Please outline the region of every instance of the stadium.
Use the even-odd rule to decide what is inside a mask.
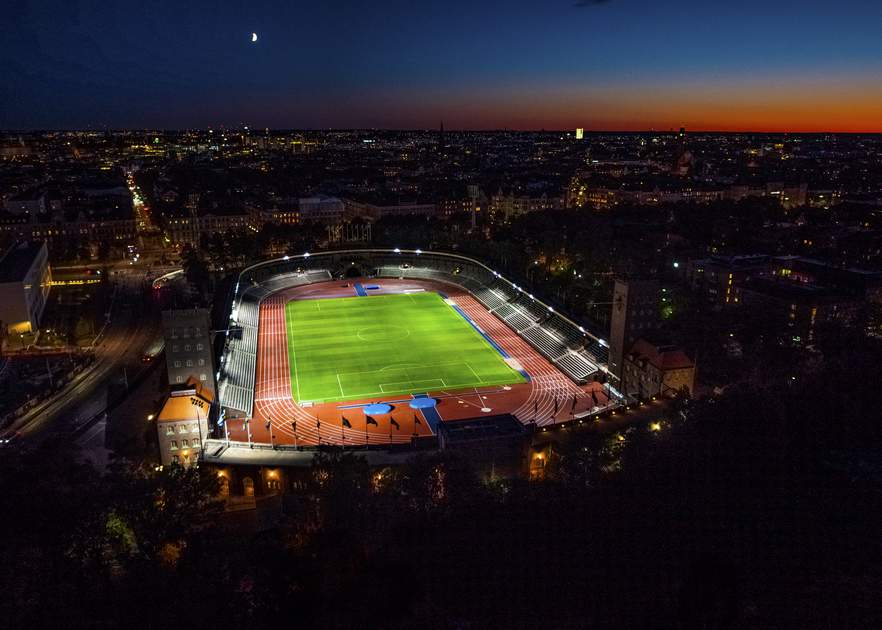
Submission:
[[[236,284],[217,378],[219,411],[214,444],[281,451],[307,451],[328,446],[367,449],[404,449],[436,443],[442,428],[503,418],[531,428],[575,422],[619,405],[614,380],[607,370],[607,342],[478,261],[460,255],[416,250],[358,249],[286,257],[257,264],[242,271]]]

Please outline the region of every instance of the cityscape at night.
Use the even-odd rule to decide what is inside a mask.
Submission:
[[[636,628],[682,630],[882,627],[882,434],[879,399],[882,358],[882,66],[878,35],[882,6],[867,0],[721,3],[590,0],[420,3],[172,2],[17,0],[0,10],[0,543],[0,619],[7,628]]]

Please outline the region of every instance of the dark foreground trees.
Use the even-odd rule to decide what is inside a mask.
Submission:
[[[493,628],[882,628],[882,557],[878,419],[871,365],[878,365],[878,349],[842,341],[825,350],[824,370],[811,363],[793,368],[795,379],[762,382],[730,392],[714,402],[692,403],[654,428],[636,428],[618,438],[576,437],[561,454],[544,483],[482,481],[468,461],[446,454],[421,456],[399,469],[371,470],[356,456],[332,454],[317,458],[298,508],[277,527],[254,535],[218,528],[217,506],[205,496],[215,485],[209,474],[178,470],[158,472],[121,468],[103,476],[73,462],[60,445],[26,458],[5,457],[0,466],[2,617],[7,627],[118,627]]]

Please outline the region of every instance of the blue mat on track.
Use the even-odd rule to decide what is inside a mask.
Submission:
[[[357,283],[353,286],[355,287],[356,294],[363,297],[368,295],[365,289],[362,285],[361,283]]]
[[[433,433],[437,434],[437,429],[442,420],[436,409],[435,405],[433,404],[427,407],[420,407],[419,409],[428,423]],[[413,395],[415,399],[429,399],[428,394],[423,393]],[[417,403],[421,405],[426,403]]]

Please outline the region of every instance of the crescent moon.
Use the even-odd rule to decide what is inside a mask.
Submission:
[[[258,40],[258,36],[256,32],[252,32],[251,37],[251,41],[253,42],[257,42]]]

